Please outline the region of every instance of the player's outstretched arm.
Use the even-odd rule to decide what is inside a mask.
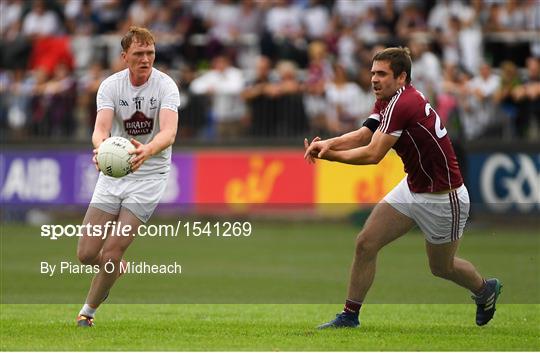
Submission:
[[[152,140],[146,145],[132,139],[132,143],[137,148],[131,153],[135,155],[132,160],[132,171],[136,171],[144,162],[153,155],[158,153],[165,149],[174,143],[177,131],[178,121],[178,113],[172,110],[164,108],[160,110],[159,118],[160,126],[160,130]]]
[[[370,143],[373,133],[369,128],[363,126],[358,129],[334,138],[330,139],[331,143],[330,149],[338,151],[339,150],[347,150],[367,145]]]
[[[383,159],[386,154],[399,138],[397,137],[383,133],[378,129],[373,135],[370,143],[366,146],[340,151],[333,150],[321,151],[317,158],[349,164],[359,165],[376,164]]]
[[[340,151],[355,148],[369,144],[373,135],[372,131],[366,127],[362,127],[359,129],[337,137],[325,140],[321,140],[319,137],[315,137],[310,144],[307,139],[304,140],[305,150],[304,159],[310,163],[314,163],[320,153],[324,154],[328,150]]]
[[[347,150],[367,145],[369,144],[373,136],[373,134],[376,130],[380,123],[378,114],[372,114],[365,120],[362,127],[357,130],[348,133],[330,140],[329,144],[331,145],[330,149],[338,151]]]

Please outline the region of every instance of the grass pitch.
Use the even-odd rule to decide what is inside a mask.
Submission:
[[[129,248],[128,257],[155,261],[179,258],[185,268],[181,277],[125,275],[116,285],[107,303],[99,310],[94,329],[75,328],[75,318],[92,276],[69,275],[48,277],[39,273],[39,260],[53,261],[66,257],[75,262],[75,238],[54,241],[39,239],[39,231],[26,225],[1,225],[1,261],[0,350],[106,351],[111,350],[246,351],[333,351],[434,351],[540,351],[540,239],[536,231],[526,229],[472,228],[466,233],[459,255],[471,260],[487,276],[497,274],[505,285],[494,320],[484,327],[477,327],[474,322],[475,308],[466,291],[429,273],[422,236],[417,232],[412,232],[384,249],[379,258],[377,277],[367,299],[361,313],[361,328],[355,329],[317,331],[315,326],[331,319],[342,307],[354,241],[358,228],[350,225],[267,223],[255,224],[257,232],[250,241],[139,239]]]
[[[536,351],[540,349],[540,305],[500,305],[493,321],[483,328],[474,325],[474,306],[462,304],[441,305],[431,304],[387,305],[381,304],[365,305],[361,315],[362,323],[359,329],[329,330],[319,331],[313,327],[329,319],[340,308],[333,305],[243,305],[239,304],[219,305],[156,305],[142,304],[120,305],[112,304],[101,307],[94,329],[74,328],[74,315],[80,307],[76,305],[2,305],[1,336],[1,350],[78,351],[155,350],[198,351],[230,350],[239,351],[306,351],[380,351]]]

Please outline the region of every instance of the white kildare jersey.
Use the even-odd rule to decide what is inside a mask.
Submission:
[[[180,104],[180,99],[178,87],[170,77],[157,69],[153,68],[148,81],[140,86],[133,86],[130,81],[128,68],[110,76],[101,83],[97,95],[97,111],[104,109],[110,109],[114,111],[114,117],[111,132],[111,136],[120,136],[129,139],[133,138],[144,144],[149,143],[160,130],[159,121],[159,113],[161,109],[168,109],[177,112]],[[159,173],[168,173],[170,169],[172,147],[169,147],[148,159],[136,172],[127,176],[131,178],[145,177]]]

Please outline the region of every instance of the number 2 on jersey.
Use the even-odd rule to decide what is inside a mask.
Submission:
[[[425,108],[425,113],[427,118],[430,114],[430,110],[434,113],[436,117],[435,126],[435,132],[438,138],[440,138],[444,137],[447,133],[447,132],[446,128],[442,127],[442,124],[439,116],[436,112],[431,106],[430,103],[426,103]]]

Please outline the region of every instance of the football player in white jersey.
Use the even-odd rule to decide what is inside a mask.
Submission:
[[[93,279],[84,305],[77,318],[78,326],[91,327],[98,307],[107,297],[111,288],[125,266],[124,253],[134,239],[139,226],[147,222],[158,203],[165,189],[171,162],[171,146],[175,139],[178,123],[179,90],[176,84],[169,76],[153,67],[155,56],[155,38],[146,28],[131,27],[121,41],[122,49],[122,58],[127,68],[106,78],[100,86],[97,96],[97,116],[92,141],[94,148],[94,162],[97,168],[96,152],[99,146],[108,136],[121,136],[131,140],[136,149],[132,153],[132,173],[122,178],[116,179],[100,173],[93,196],[82,224],[91,224],[93,230],[97,224],[103,231],[109,229],[109,235],[105,238],[87,232],[80,238],[77,251],[78,259],[84,264],[100,266],[100,270]],[[129,232],[130,236],[115,236],[111,233],[112,225]],[[115,269],[109,264],[106,272],[104,267],[106,263],[112,263]]]

